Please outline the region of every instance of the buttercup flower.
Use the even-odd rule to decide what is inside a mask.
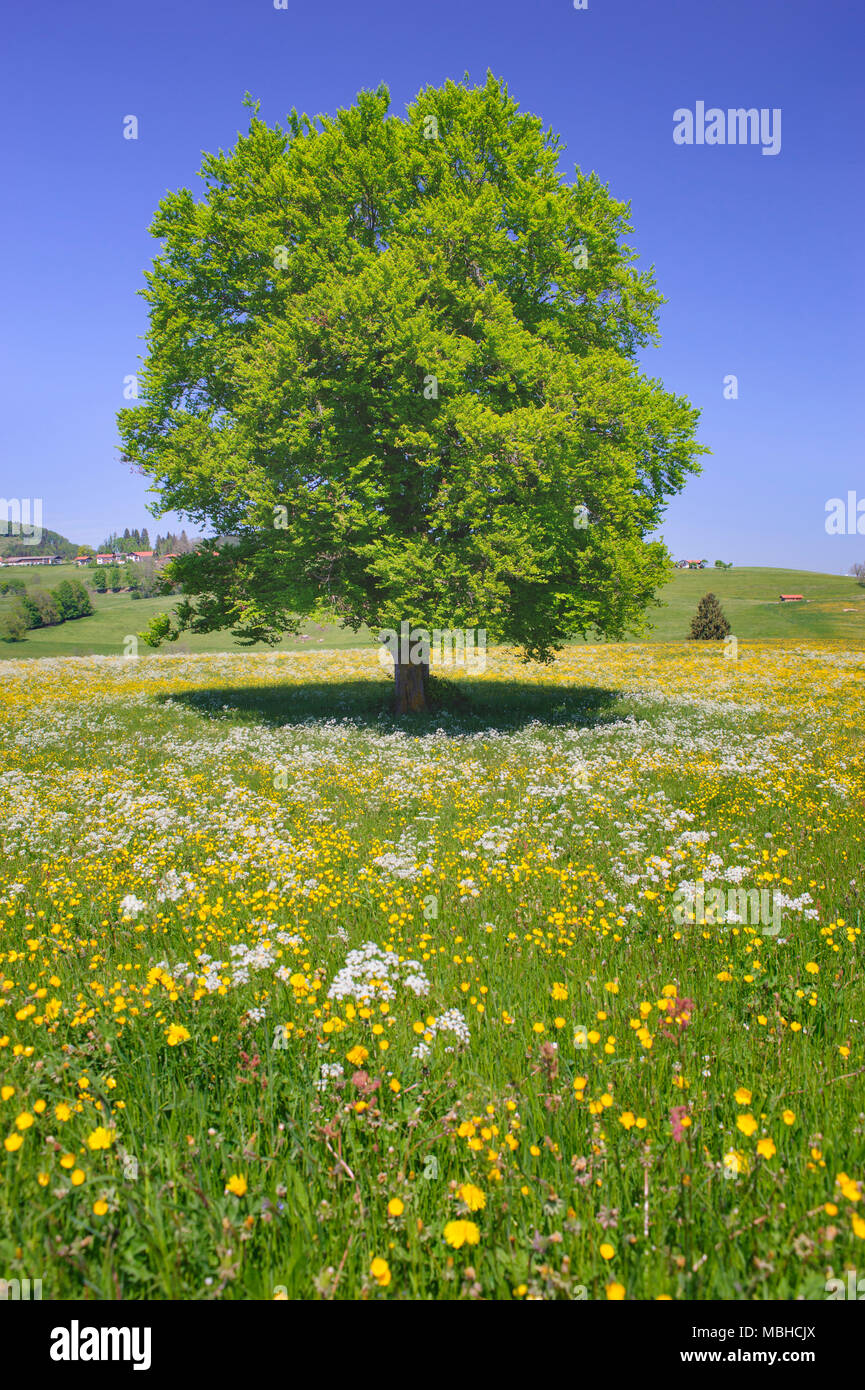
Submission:
[[[370,1266],[370,1274],[380,1287],[387,1287],[391,1281],[391,1272],[389,1267],[387,1261],[380,1257],[375,1257]]]

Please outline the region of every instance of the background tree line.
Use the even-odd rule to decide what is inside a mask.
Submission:
[[[0,640],[8,642],[23,639],[27,630],[58,625],[64,622],[93,614],[94,608],[86,588],[80,581],[67,579],[51,590],[35,585],[28,588],[21,580],[11,579],[0,582],[0,592],[17,595],[14,605],[0,616]]]
[[[115,532],[108,536],[99,547],[100,552],[130,554],[137,551],[153,550],[155,557],[171,554],[186,554],[194,548],[194,544],[189,538],[184,528],[179,534],[170,532],[163,535],[157,534],[154,543],[150,540],[148,528],[136,529],[126,527],[122,534]],[[79,553],[93,554],[92,548],[88,546],[81,546]]]

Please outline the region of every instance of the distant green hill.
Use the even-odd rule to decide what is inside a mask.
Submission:
[[[0,529],[0,556],[62,555],[71,560],[78,552],[78,546],[61,535],[51,530],[43,528],[38,542],[30,544],[21,539],[20,530],[20,523],[12,522],[0,517],[0,528],[5,527],[8,534]]]
[[[865,645],[865,590],[853,578],[805,571],[750,567],[730,570],[679,571],[660,593],[661,607],[649,611],[654,628],[643,641],[684,641],[699,600],[707,592],[715,592],[730,622],[733,634],[743,640],[838,638]],[[0,658],[84,655],[123,655],[125,638],[144,629],[154,614],[169,609],[176,600],[161,598],[134,600],[127,593],[92,595],[96,614],[58,627],[32,630],[22,642],[0,643]],[[305,626],[306,639],[285,639],[279,650],[316,650],[373,645],[374,637],[364,630],[357,634],[334,625],[309,623]],[[246,649],[234,643],[229,633],[214,633],[201,636],[187,635],[177,644],[166,644],[161,650],[167,653],[268,650],[262,646]],[[0,569],[0,579],[15,578],[30,584],[54,588],[64,577],[88,575],[71,564],[52,567]],[[808,601],[802,604],[780,604],[781,592],[802,593]],[[8,595],[0,598],[0,611],[11,601]]]
[[[663,607],[650,610],[649,618],[654,628],[648,640],[680,640],[686,638],[700,598],[711,591],[717,596],[730,623],[732,633],[742,639],[791,638],[813,637],[865,639],[865,591],[852,576],[837,576],[801,570],[745,567],[726,570],[679,570],[659,595]],[[780,593],[802,593],[805,603],[780,603]]]

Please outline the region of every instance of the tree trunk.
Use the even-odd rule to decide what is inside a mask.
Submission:
[[[416,712],[425,712],[428,708],[427,700],[429,673],[429,666],[425,663],[406,663],[394,662],[395,690],[395,714],[400,715]]]

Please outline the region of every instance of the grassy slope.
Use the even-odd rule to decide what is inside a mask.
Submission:
[[[787,639],[836,638],[865,641],[865,591],[853,578],[805,571],[750,567],[730,570],[680,571],[661,593],[662,606],[649,614],[654,629],[647,634],[649,641],[683,640],[699,599],[707,592],[717,593],[735,634],[741,639]],[[31,631],[23,642],[0,644],[0,658],[123,654],[125,638],[142,630],[154,614],[170,606],[164,598],[133,600],[126,594],[93,595],[95,616],[54,628]],[[310,622],[304,627],[309,640],[284,639],[279,650],[356,647],[373,643],[369,632],[354,633],[335,626],[323,626]],[[226,632],[199,636],[186,635],[180,643],[163,648],[170,653],[241,650]],[[21,575],[28,584],[55,587],[64,577],[85,577],[73,565],[26,570],[2,570],[2,579]],[[777,599],[781,592],[804,593],[808,603],[783,605]],[[10,603],[9,596],[1,596],[0,611]]]
[[[690,621],[702,596],[711,591],[718,596],[734,634],[743,639],[788,638],[865,638],[865,591],[852,576],[839,576],[799,570],[748,567],[733,570],[678,571],[671,584],[661,591],[663,606],[649,614],[655,628],[649,636],[655,640],[677,640],[687,636]],[[779,594],[802,593],[808,602],[803,604],[780,604]]]

